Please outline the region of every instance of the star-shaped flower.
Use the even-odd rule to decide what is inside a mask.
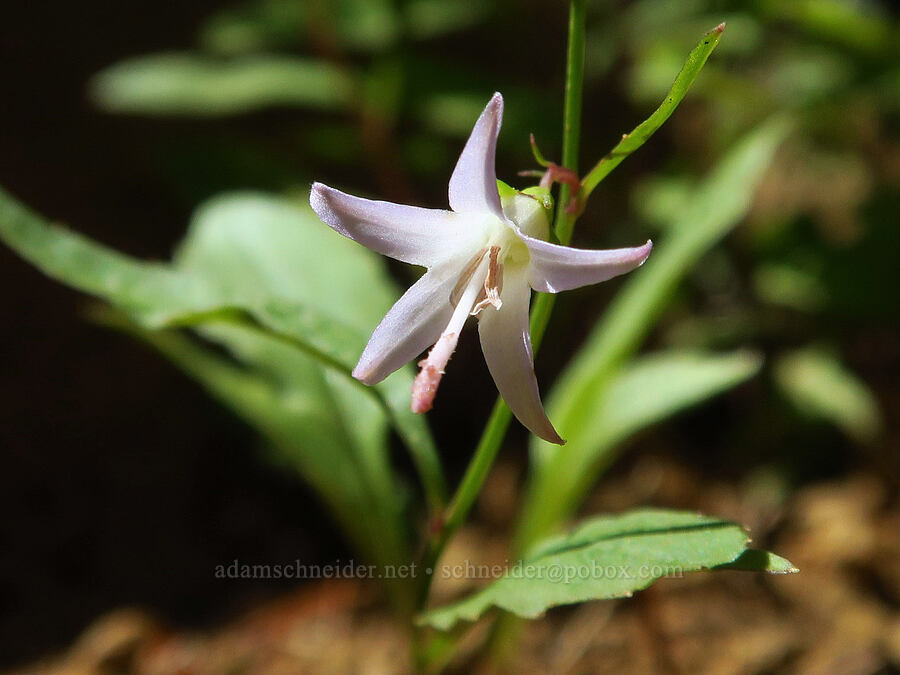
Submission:
[[[520,422],[538,436],[553,443],[563,443],[544,412],[534,371],[529,325],[530,290],[554,293],[600,282],[633,270],[645,261],[653,245],[649,241],[641,247],[606,250],[583,250],[548,243],[549,225],[544,202],[534,196],[513,192],[501,198],[495,172],[496,145],[503,113],[503,97],[497,92],[480,115],[449,180],[449,210],[430,209],[357,198],[316,182],[311,189],[310,204],[322,221],[341,234],[396,260],[426,267],[427,271],[397,302],[374,331],[352,375],[372,386],[433,345],[428,357],[419,363],[421,369],[413,387],[412,408],[415,413],[430,410],[440,379],[455,347],[468,315],[478,315],[481,346],[491,374],[502,397]]]

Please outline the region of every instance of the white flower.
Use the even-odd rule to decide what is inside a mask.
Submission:
[[[380,253],[408,263],[427,267],[427,271],[397,302],[374,331],[352,375],[366,384],[374,385],[434,344],[413,386],[412,408],[415,413],[430,410],[442,374],[455,348],[460,331],[469,315],[478,315],[480,340],[487,365],[502,397],[520,422],[538,436],[553,443],[563,443],[544,412],[534,372],[529,325],[530,290],[554,293],[606,280],[641,266],[651,251],[651,241],[640,247],[609,250],[583,250],[548,243],[549,224],[542,201],[519,192],[501,198],[495,173],[495,151],[503,113],[503,97],[497,92],[479,117],[449,181],[449,210],[429,209],[353,197],[317,182],[313,184],[309,202],[322,221],[340,233]]]

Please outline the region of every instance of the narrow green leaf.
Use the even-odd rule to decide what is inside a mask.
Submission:
[[[459,621],[475,621],[491,607],[497,607],[526,618],[540,617],[550,607],[592,600],[628,597],[663,577],[713,568],[740,560],[749,540],[744,530],[737,524],[693,513],[647,509],[614,516],[602,516],[589,519],[567,534],[548,539],[535,546],[520,562],[506,571],[504,575],[479,592],[454,604],[429,611],[419,618],[420,623],[446,631]]]
[[[686,273],[703,255],[743,218],[750,206],[755,188],[789,127],[784,119],[773,119],[752,132],[733,149],[695,191],[687,209],[674,215],[673,222],[666,230],[667,238],[658,244],[645,266],[631,276],[589,336],[583,347],[567,367],[547,400],[550,417],[563,437],[576,440],[550,449],[536,443],[532,476],[517,540],[523,546],[546,532],[545,528],[567,518],[586,487],[581,480],[567,483],[562,477],[572,475],[572,466],[585,471],[596,460],[580,441],[587,415],[595,413],[596,402],[604,400],[604,392],[616,376],[623,363],[637,348],[663,310],[669,296]],[[549,492],[562,503],[561,511],[552,518],[542,513],[553,508],[544,496]],[[601,442],[593,445],[592,453],[607,452],[621,437],[604,443],[601,434]],[[753,370],[748,361],[746,373]]]
[[[725,27],[723,23],[707,33],[691,52],[664,100],[654,113],[631,132],[623,136],[621,141],[588,172],[582,181],[582,185],[579,196],[583,202],[603,179],[627,157],[642,146],[662,125],[672,114],[684,98],[712,52],[718,44]]]
[[[319,108],[341,108],[347,105],[351,97],[353,85],[352,77],[346,70],[327,63],[286,56],[243,56],[228,60],[188,54],[170,53],[132,58],[109,67],[97,74],[91,82],[91,94],[98,105],[113,112],[155,115],[217,116],[236,114],[271,106],[299,106]]]

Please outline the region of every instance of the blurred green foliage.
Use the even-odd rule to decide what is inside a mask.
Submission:
[[[44,220],[0,190],[0,238],[49,276],[106,301],[116,312],[101,311],[98,318],[135,334],[157,348],[261,433],[276,452],[274,458],[298,471],[331,509],[339,525],[365,559],[384,565],[406,563],[411,553],[406,517],[409,497],[390,462],[387,436],[391,423],[404,440],[422,472],[426,494],[433,504],[442,490],[439,467],[423,418],[409,412],[408,397],[412,381],[411,368],[400,370],[376,387],[368,388],[348,376],[370,327],[390,306],[397,292],[376,256],[323,226],[306,204],[253,193],[226,194],[200,207],[172,265],[137,261]],[[177,327],[191,329],[187,336],[176,331]]]

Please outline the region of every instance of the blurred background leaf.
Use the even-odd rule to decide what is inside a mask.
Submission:
[[[867,386],[852,373],[847,371],[835,356],[824,350],[811,347],[786,354],[775,363],[774,374],[778,385],[786,397],[804,414],[831,422],[861,443],[871,442],[877,435],[881,427],[880,413],[876,399]]]
[[[344,108],[350,103],[353,83],[352,78],[344,69],[317,61],[280,56],[250,56],[224,60],[185,54],[158,54],[122,62],[99,73],[92,83],[92,96],[98,105],[112,112],[135,113],[154,115],[185,115],[206,116],[229,115],[271,106],[286,105],[308,106],[315,108]]]

